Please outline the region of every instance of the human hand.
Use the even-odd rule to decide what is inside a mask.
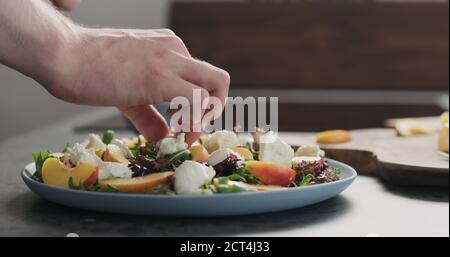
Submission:
[[[53,5],[62,10],[67,11],[71,11],[79,6],[81,2],[81,0],[49,0],[51,1]]]
[[[0,62],[9,66],[36,80],[56,97],[72,103],[97,106],[116,106],[148,140],[157,140],[169,134],[168,126],[162,116],[150,105],[172,100],[174,97],[183,96],[193,103],[193,89],[201,90],[201,102],[209,96],[219,97],[223,107],[228,91],[230,80],[228,73],[205,62],[192,58],[182,40],[169,30],[89,29],[76,25],[42,0],[0,0],[0,34],[7,36],[0,38]],[[56,6],[66,10],[76,7],[78,0],[51,0]],[[192,143],[199,133],[188,133],[186,137],[188,143]],[[193,120],[193,126],[203,121]],[[27,17],[20,18],[25,12]]]
[[[201,89],[202,101],[209,96],[217,96],[223,104],[227,95],[230,81],[229,75],[224,71],[205,62],[192,58],[182,40],[169,30],[131,30],[109,29],[91,29],[79,28],[72,40],[62,50],[49,70],[44,75],[42,83],[52,95],[66,101],[78,104],[101,106],[117,106],[123,113],[145,137],[151,140],[156,140],[165,136],[169,133],[168,125],[158,112],[150,105],[167,101],[179,96],[185,97],[193,103],[193,89]],[[196,140],[198,133],[188,133],[186,138],[189,144]]]

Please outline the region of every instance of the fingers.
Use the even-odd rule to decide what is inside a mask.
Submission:
[[[229,74],[225,71],[210,64],[202,61],[191,58],[183,58],[179,65],[178,70],[180,77],[198,86],[206,89],[210,94],[212,96],[218,97],[224,106],[225,104],[225,99],[228,94],[230,83],[230,78]]]
[[[210,96],[207,90],[196,85],[188,81],[183,80],[177,77],[173,77],[165,82],[161,82],[160,94],[163,98],[162,100],[167,102],[171,102],[174,98],[178,97],[182,97],[186,98],[188,102],[192,104],[197,103],[201,106],[201,103]],[[196,92],[196,94],[193,93]]]
[[[52,3],[58,8],[64,11],[71,11],[79,6],[81,2],[81,0],[51,0]]]
[[[185,139],[186,143],[190,146],[200,137],[202,133],[200,132],[189,132],[185,134]]]
[[[136,128],[147,140],[152,141],[156,141],[163,138],[169,134],[169,127],[164,119],[157,111],[153,106],[138,106],[134,107],[118,108],[130,121]]]

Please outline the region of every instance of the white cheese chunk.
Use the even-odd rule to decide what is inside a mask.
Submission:
[[[293,158],[292,159],[292,167],[298,167],[301,163],[305,162],[308,163],[312,163],[321,161],[322,157],[318,156],[298,156]]]
[[[127,164],[112,162],[102,162],[99,166],[99,170],[101,171],[99,175],[99,179],[105,179],[113,177],[116,178],[131,178],[133,174],[133,172],[129,169]]]
[[[284,142],[280,139],[271,131],[270,131],[261,137],[260,143],[259,158],[260,161],[277,163],[291,167],[291,161],[294,156],[294,151],[290,145]]]
[[[239,146],[245,146],[252,145],[254,143],[254,139],[252,135],[249,133],[239,132],[241,133],[237,133],[238,141],[239,139]]]
[[[206,182],[210,182],[215,175],[216,174],[213,168],[197,162],[193,161],[184,161],[180,166],[175,169],[175,176],[174,187],[177,194],[198,194],[200,189]]]
[[[180,133],[176,138],[174,137],[168,137],[164,138],[159,142],[159,146],[158,157],[163,156],[169,154],[175,153],[175,152],[187,149],[188,145],[185,142],[185,135],[184,133]]]
[[[88,162],[97,165],[99,168],[99,180],[105,179],[114,178],[130,178],[133,174],[131,170],[128,168],[127,164],[116,163],[110,162],[103,162],[95,153],[94,148],[86,149],[83,145],[76,143],[72,148],[68,148],[66,155],[67,155],[73,164],[77,165],[81,161]]]
[[[123,154],[126,158],[130,158],[134,156],[133,155],[129,148],[127,146],[124,142],[123,140],[117,139],[113,139],[111,143],[111,144],[115,145],[119,147]]]
[[[88,139],[83,142],[83,146],[88,149],[92,149],[97,150],[101,149],[105,150],[106,146],[103,142],[98,135],[94,134],[89,134],[89,135]]]
[[[93,164],[97,164],[102,161],[101,160],[95,153],[95,149],[93,148],[86,149],[83,145],[77,143],[72,147],[67,149],[67,153],[66,154],[69,158],[73,164],[77,165],[80,161],[88,162]]]
[[[210,155],[208,158],[207,163],[212,166],[214,166],[217,164],[218,164],[227,159],[230,154],[235,155],[238,159],[237,165],[238,167],[242,165],[244,163],[244,159],[242,156],[228,148],[222,148],[220,149],[219,149],[210,154]]]
[[[208,138],[204,144],[205,147],[209,153],[211,153],[218,149],[223,148],[231,148],[239,146],[240,143],[238,138],[236,134],[235,133],[231,131],[227,131],[223,130],[224,131],[217,131],[212,134]]]
[[[299,147],[295,153],[295,156],[308,156],[323,157],[325,156],[325,152],[323,150],[322,151],[318,145],[304,145],[300,147]]]

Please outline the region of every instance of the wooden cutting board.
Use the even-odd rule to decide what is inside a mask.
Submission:
[[[378,176],[389,183],[404,185],[449,186],[449,160],[437,151],[438,134],[420,135],[405,138],[397,136],[395,130],[390,128],[382,129],[366,129],[353,131],[353,140],[347,143],[330,145],[320,145],[326,152],[326,156],[348,164],[356,169],[360,175],[361,174]],[[315,135],[311,133],[280,133],[281,138],[292,145],[311,144],[315,144]]]

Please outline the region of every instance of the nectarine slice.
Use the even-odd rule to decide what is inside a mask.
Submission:
[[[104,189],[108,187],[108,185],[116,189],[121,192],[143,192],[149,190],[158,185],[168,183],[174,175],[174,172],[161,172],[159,173],[155,173],[139,177],[131,178],[119,178],[103,180],[99,180],[99,186]]]
[[[439,151],[441,151],[447,153],[449,152],[449,126],[447,123],[447,125],[443,127],[440,133],[438,143],[438,147]]]
[[[350,131],[342,130],[332,130],[328,131],[325,131],[317,134],[316,136],[316,140],[318,144],[335,144],[348,142],[352,140],[352,134]]]
[[[42,169],[42,176],[44,183],[52,185],[63,188],[68,188],[69,179],[72,177],[73,184],[78,187],[82,183],[87,188],[91,186],[97,180],[99,171],[97,165],[89,162],[80,161],[76,167],[70,168],[56,158],[48,158],[44,163]]]
[[[233,147],[232,150],[237,153],[242,157],[245,159],[253,160],[254,158],[253,159],[253,154],[251,153],[249,149],[241,147]]]
[[[245,166],[252,174],[262,182],[267,185],[275,185],[287,187],[291,185],[291,183],[295,180],[296,176],[296,171],[284,165],[280,164],[267,162],[257,161],[246,161]]]
[[[206,162],[208,160],[209,154],[205,147],[202,145],[194,145],[189,148],[189,150],[191,153],[192,160],[197,162],[202,163]]]
[[[103,155],[103,160],[105,161],[121,163],[128,164],[130,163],[126,158],[119,146],[111,144],[108,144],[106,150]]]

